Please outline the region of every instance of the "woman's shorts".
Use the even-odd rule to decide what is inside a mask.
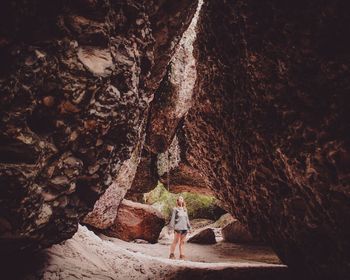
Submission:
[[[180,233],[182,235],[183,235],[187,234],[187,230],[175,230],[175,232]]]

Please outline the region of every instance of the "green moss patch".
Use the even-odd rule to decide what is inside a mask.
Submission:
[[[145,203],[150,204],[157,208],[164,216],[168,220],[170,219],[171,211],[176,205],[176,200],[178,196],[182,195],[185,199],[190,219],[199,219],[197,218],[217,220],[224,212],[217,204],[217,201],[215,197],[192,193],[184,192],[185,193],[174,194],[170,192],[165,188],[163,184],[159,182],[156,188],[150,192],[144,195]]]

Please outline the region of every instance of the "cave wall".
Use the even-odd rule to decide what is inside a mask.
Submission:
[[[196,8],[196,1],[169,1],[165,0],[143,1],[76,0],[72,1],[16,0],[7,0],[0,3],[0,89],[2,100],[0,107],[0,241],[2,253],[20,249],[45,247],[71,237],[77,229],[78,223],[92,208],[95,202],[123,171],[131,175],[140,155],[135,155],[137,148],[141,153],[149,104],[156,89],[163,77],[177,41],[190,22]]]
[[[349,94],[350,30],[349,3],[345,1],[290,1],[270,0],[266,1],[240,0],[234,1],[206,1],[200,15],[195,53],[198,77],[195,89],[193,105],[185,118],[183,127],[187,143],[186,157],[189,163],[206,177],[210,187],[229,207],[230,212],[250,228],[251,232],[269,242],[282,260],[292,268],[315,275],[320,279],[345,279],[350,271],[350,229],[349,170],[350,166],[349,141]]]

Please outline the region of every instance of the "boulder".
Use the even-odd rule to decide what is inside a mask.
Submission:
[[[208,228],[205,229],[200,231],[188,239],[188,242],[192,243],[205,244],[214,244],[216,243],[215,234],[213,230],[214,229]]]
[[[195,167],[188,164],[189,160],[187,157],[186,149],[188,148],[186,138],[181,127],[180,127],[166,151],[158,154],[157,159],[157,168],[159,177],[159,181],[163,183],[171,192],[176,193],[186,192],[207,195],[213,195],[213,191],[208,188],[208,183],[205,178]]]
[[[224,241],[236,243],[253,243],[257,242],[257,240],[253,238],[251,234],[247,229],[246,227],[241,224],[238,220],[234,219],[234,220],[226,225],[222,228],[222,234]]]
[[[121,203],[119,207],[117,217],[113,225],[104,231],[104,234],[111,237],[116,237],[126,241],[132,241],[136,239],[142,239],[147,241],[151,243],[156,243],[158,239],[160,233],[165,224],[165,220],[162,216],[160,212],[153,207],[152,206],[139,203],[124,199]]]
[[[170,245],[172,243],[174,235],[173,236],[173,231],[168,231],[170,230],[168,226],[164,226],[160,233],[158,240],[158,243],[161,244],[166,245]]]

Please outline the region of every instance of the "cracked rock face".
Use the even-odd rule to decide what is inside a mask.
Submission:
[[[349,252],[350,246],[349,161],[349,91],[350,87],[349,20],[347,13],[350,7],[347,1],[320,2],[282,1],[209,1],[203,6],[198,28],[196,51],[198,78],[194,95],[194,105],[190,110],[184,123],[190,163],[206,176],[212,190],[230,206],[230,210],[239,220],[248,225],[250,231],[270,242],[282,260],[293,268],[310,272],[320,278],[346,278],[349,272],[350,263]]]
[[[110,186],[127,187],[115,180],[123,172],[130,174],[135,167],[129,161],[138,162],[137,149],[141,149],[144,137],[145,122],[150,101],[165,72],[176,42],[188,25],[196,7],[195,1],[185,1],[173,2],[164,0],[144,1],[115,1],[101,0],[93,1],[83,0],[46,2],[42,0],[28,1],[21,0],[15,1],[6,0],[1,3],[0,16],[0,89],[2,100],[0,107],[1,121],[0,148],[0,242],[3,252],[18,249],[45,247],[71,237],[77,229],[78,222],[92,207],[101,194]]]
[[[193,89],[196,79],[196,66],[195,59],[193,55],[193,44],[196,38],[196,28],[199,14],[203,1],[199,0],[196,12],[188,28],[184,33],[179,43],[167,69],[167,72],[155,95],[155,97],[151,105],[150,113],[150,117],[147,130],[146,143],[147,150],[155,154],[165,152],[170,145],[181,120],[187,112],[191,105]]]
[[[136,200],[141,198],[137,196],[138,190],[142,190],[149,191],[155,187],[158,180],[170,188],[170,191],[175,193],[184,192],[191,192],[212,195],[211,191],[207,186],[200,173],[194,168],[188,164],[186,150],[187,148],[186,139],[181,130],[183,120],[192,104],[193,90],[197,76],[195,59],[193,55],[193,45],[196,38],[196,29],[199,13],[204,1],[199,1],[196,12],[189,27],[184,33],[174,54],[171,60],[164,78],[156,92],[155,97],[151,104],[150,115],[147,127],[145,147],[143,153],[147,156],[141,161],[132,187],[129,192],[129,198],[133,195]]]

